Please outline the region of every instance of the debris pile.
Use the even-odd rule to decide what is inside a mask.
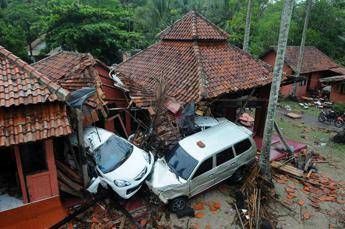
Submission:
[[[239,192],[236,193],[236,199],[235,208],[242,228],[261,228],[264,224],[268,228],[274,228],[276,224],[276,219],[275,215],[271,212],[269,208],[269,201],[275,198],[275,193],[272,184],[268,181],[263,178],[260,173],[260,169],[258,165],[254,165],[249,175],[244,182]]]

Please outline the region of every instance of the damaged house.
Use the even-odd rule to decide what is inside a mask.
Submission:
[[[128,89],[134,106],[147,110],[153,118],[156,134],[166,146],[185,134],[178,128],[179,122],[186,112],[186,107],[195,102],[195,112],[199,115],[219,117],[225,117],[232,121],[236,121],[242,112],[244,107],[255,109],[255,119],[253,129],[256,140],[260,143],[262,138],[267,109],[268,100],[272,76],[270,67],[266,64],[240,49],[228,43],[229,34],[225,32],[202,16],[195,12],[191,11],[159,34],[160,41],[135,55],[117,66],[115,72]]]
[[[3,164],[0,168],[0,228],[31,226],[38,225],[45,227],[62,218],[65,213],[60,201],[54,152],[54,145],[57,138],[68,135],[71,133],[65,102],[68,92],[10,52],[0,46],[0,160]]]
[[[118,86],[115,86],[114,81],[109,75],[110,70],[108,66],[96,59],[90,54],[64,51],[60,51],[33,64],[33,67],[55,82],[67,91],[72,92],[85,87],[92,87],[96,88],[96,92],[92,97],[87,100],[86,104],[83,108],[84,126],[89,125],[94,123],[96,126],[107,129],[120,135],[127,137],[131,130],[131,121],[129,113],[126,113],[124,108],[128,107],[128,101],[125,90]]]
[[[131,132],[131,121],[130,114],[127,110],[128,102],[128,97],[125,90],[121,87],[116,85],[115,81],[109,76],[110,69],[106,65],[89,54],[73,52],[61,51],[52,55],[33,64],[33,67],[66,90],[71,94],[71,98],[75,94],[86,88],[94,88],[96,92],[87,99],[82,107],[76,109],[81,109],[81,113],[77,114],[75,107],[69,115],[74,131],[79,133],[78,130],[80,124],[84,128],[91,125],[106,129],[119,135],[127,138]],[[61,190],[75,196],[81,196],[81,191],[88,183],[90,174],[92,169],[92,165],[87,166],[88,172],[82,169],[84,161],[84,169],[85,167],[85,160],[84,149],[79,148],[78,146],[72,145],[69,138],[61,138],[60,153],[57,157],[59,184]]]
[[[303,62],[300,74],[303,78],[298,80],[296,87],[296,95],[297,97],[317,95],[320,90],[321,90],[323,85],[321,84],[320,79],[337,75],[341,75],[341,72],[339,72],[340,66],[335,63],[332,59],[315,47],[311,46],[306,46],[304,51]],[[297,69],[299,52],[300,46],[288,46],[286,49],[284,68],[283,69],[285,74],[287,78],[294,78]],[[271,48],[264,53],[261,57],[262,60],[273,66],[275,61],[276,55],[276,48]],[[285,97],[291,95],[293,91],[293,84],[286,84],[283,82],[280,90],[280,94]]]

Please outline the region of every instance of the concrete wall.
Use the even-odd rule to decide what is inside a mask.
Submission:
[[[330,100],[333,102],[337,103],[341,103],[345,104],[345,94],[340,92],[340,87],[338,87],[339,83],[334,83],[330,86],[332,86],[330,97]]]
[[[310,79],[308,90],[319,90],[321,85],[319,80],[321,76],[320,72],[315,72],[311,73],[309,80]]]
[[[307,92],[307,82],[303,84],[299,83],[298,82],[297,88],[297,92],[296,90],[297,97],[306,96]],[[271,65],[274,66],[276,55],[276,53],[272,51],[268,53],[262,58],[262,60]],[[281,86],[280,93],[283,97],[286,97],[293,93],[293,86],[291,83],[290,85]],[[292,69],[285,63],[283,69],[284,73],[287,75],[293,75],[294,73]]]

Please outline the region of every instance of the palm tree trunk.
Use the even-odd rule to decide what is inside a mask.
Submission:
[[[271,145],[271,141],[274,125],[276,110],[277,105],[282,73],[283,69],[285,54],[288,37],[289,30],[294,3],[294,0],[285,0],[284,7],[282,12],[280,28],[278,43],[277,52],[273,73],[273,77],[270,94],[268,109],[264,131],[263,142],[260,158],[260,168],[262,173],[268,180],[272,180],[271,174],[271,170],[269,162],[270,151]]]
[[[247,12],[246,19],[246,24],[244,37],[243,46],[243,50],[247,52],[248,52],[249,44],[250,31],[251,17],[251,11],[252,5],[251,0],[248,0]]]
[[[300,76],[300,73],[303,62],[304,52],[305,43],[309,20],[312,3],[312,0],[307,0],[306,4],[306,8],[304,24],[302,35],[301,43],[300,45],[298,61],[297,68],[295,74],[295,76],[296,78]],[[293,96],[295,97],[297,93],[297,83],[296,81],[293,85]]]

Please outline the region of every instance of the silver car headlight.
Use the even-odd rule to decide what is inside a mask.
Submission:
[[[150,154],[145,152],[144,154],[143,152],[143,156],[146,161],[150,164],[151,162],[151,158]]]
[[[125,187],[131,185],[131,183],[127,181],[123,180],[115,180],[114,183],[116,186],[121,187]]]

